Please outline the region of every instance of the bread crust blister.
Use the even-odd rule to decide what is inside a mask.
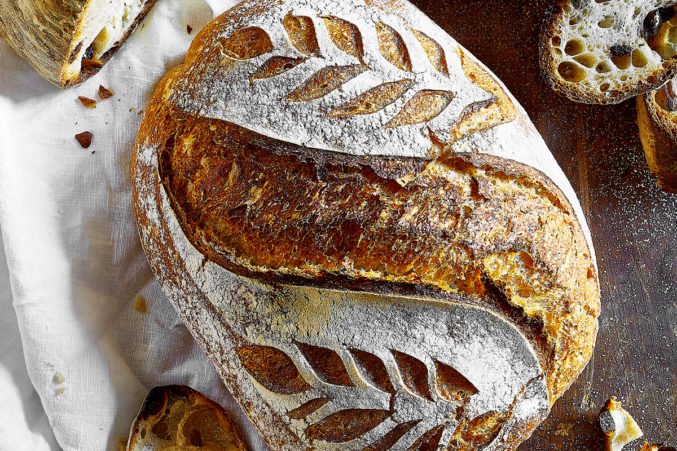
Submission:
[[[674,58],[677,53],[677,19],[673,0],[650,1],[638,0],[608,1],[603,2],[592,0],[558,0],[545,24],[540,43],[540,65],[546,79],[554,90],[574,101],[598,104],[614,104],[658,88],[675,75],[677,68],[677,62]]]
[[[145,113],[133,164],[135,206],[143,245],[163,287],[235,396],[270,445],[276,448],[369,449],[447,446],[451,449],[515,449],[547,415],[549,407],[578,376],[592,354],[599,311],[599,290],[592,246],[573,191],[522,109],[490,72],[412,5],[403,1],[293,1],[247,1],[216,19],[196,37],[184,64],[166,75]]]

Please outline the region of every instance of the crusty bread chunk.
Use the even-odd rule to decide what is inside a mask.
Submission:
[[[166,386],[153,388],[146,398],[132,426],[126,451],[173,451],[186,450],[243,451],[247,449],[234,424],[221,406],[187,386]]]
[[[13,1],[0,1],[0,34],[17,53],[35,68],[38,73],[53,84],[64,87],[80,83],[97,73],[131,34],[155,2],[155,0],[60,0],[56,1],[34,0]]]
[[[673,79],[658,90],[648,93],[637,98],[637,109],[640,137],[650,169],[658,177],[658,184],[664,191],[677,193],[677,82]]]
[[[599,415],[599,420],[600,426],[605,436],[605,451],[621,451],[630,443],[642,437],[643,433],[634,419],[627,411],[622,408],[621,404],[616,397],[611,397],[605,404]]]
[[[541,67],[550,85],[558,92],[575,101],[587,103],[608,104],[618,103],[635,96],[658,88],[674,75],[677,62],[674,58],[677,53],[677,18],[675,14],[674,1],[590,0],[559,1],[541,36],[540,55]]]

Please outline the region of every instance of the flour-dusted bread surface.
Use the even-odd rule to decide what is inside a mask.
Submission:
[[[196,38],[183,65],[171,71],[159,85],[141,126],[134,162],[135,202],[141,237],[152,266],[177,309],[255,425],[273,448],[364,449],[515,449],[547,415],[549,408],[577,377],[591,356],[597,329],[599,290],[594,256],[580,208],[573,191],[520,106],[490,72],[416,8],[403,0],[245,1],[207,26]]]
[[[607,104],[618,103],[640,94],[657,88],[674,76],[677,65],[677,20],[673,0],[558,0],[551,17],[546,23],[541,39],[540,52],[541,67],[551,86],[559,93],[577,102]]]
[[[638,97],[637,106],[638,122],[641,140],[647,161],[651,170],[657,177],[659,186],[666,191],[677,193],[677,82],[673,79],[657,90]]]
[[[156,0],[8,0],[0,2],[0,34],[19,55],[27,61],[46,79],[57,86],[64,87],[83,82],[99,70],[132,33]]]
[[[189,451],[202,450],[225,451],[244,451],[248,449],[231,419],[221,406],[189,387],[174,385],[153,388],[149,393],[132,425],[126,451]]]

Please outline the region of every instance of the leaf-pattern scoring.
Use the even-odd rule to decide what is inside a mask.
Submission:
[[[338,118],[364,114],[371,114],[381,110],[394,102],[399,98],[415,84],[412,80],[405,79],[393,82],[385,83],[369,90],[352,100],[339,107],[334,109],[328,113],[329,116]]]
[[[274,77],[282,74],[305,62],[307,58],[277,57],[273,57],[268,60],[255,72],[250,76],[250,80],[252,81]]]
[[[316,35],[315,27],[311,18],[303,16],[295,16],[288,14],[283,21],[283,25],[286,31],[290,41],[295,48],[301,53],[308,56],[312,55],[319,56],[319,44]]]
[[[383,22],[377,22],[375,26],[379,49],[384,59],[410,77],[375,86],[342,104],[327,111],[329,117],[340,118],[377,113],[398,100],[417,85],[413,72],[414,68],[406,42],[398,31]],[[357,26],[341,18],[325,15],[322,19],[332,43],[341,51],[357,59],[361,64],[345,66],[328,66],[320,69],[287,96],[288,102],[307,102],[325,97],[359,75],[369,70],[369,66],[364,63],[365,51],[362,34]],[[271,57],[249,77],[253,81],[278,76],[306,62],[309,57],[319,57],[321,53],[316,27],[312,19],[304,16],[295,16],[290,13],[282,20],[289,42],[303,57]],[[406,102],[399,112],[385,124],[386,129],[430,122],[441,114],[452,102],[454,94],[450,91],[417,88],[418,92]],[[256,57],[273,50],[269,37],[259,28],[249,28],[236,33],[228,40],[232,45],[224,45],[227,54],[237,59],[243,59]],[[446,77],[450,76],[445,52],[441,45],[421,31],[410,29],[411,34],[420,44],[433,68]],[[261,39],[264,44],[258,43],[250,48],[243,47],[242,42],[252,42],[256,38]]]
[[[257,346],[246,346],[238,349],[238,355],[243,366],[252,376],[256,380],[262,385],[273,392],[285,394],[294,394],[301,393],[310,389],[311,387],[302,377],[290,357],[283,352],[273,347]]]
[[[380,424],[392,414],[384,410],[352,409],[347,409],[335,413],[313,424],[307,428],[306,434],[310,440],[320,440],[332,443],[344,443],[359,437],[371,430]]]
[[[324,21],[330,36],[334,44],[342,51],[356,58],[361,61],[363,60],[364,50],[362,36],[357,26],[345,20],[331,16],[325,16]]]
[[[273,44],[268,34],[262,29],[258,27],[249,27],[237,31],[228,38],[220,42],[221,47],[226,55],[232,59],[241,60],[248,60],[269,53],[274,49]]]
[[[393,28],[381,22],[376,24],[377,36],[379,43],[379,47],[382,54],[389,62],[402,71],[412,72],[412,64],[409,52],[403,39]]]
[[[326,67],[317,72],[300,87],[293,91],[288,95],[287,100],[291,102],[304,102],[320,98],[325,96],[337,89],[342,85],[366,70],[366,67],[362,65],[352,65],[354,66],[332,67]]]
[[[296,346],[313,371],[315,382],[304,380],[290,356],[279,349],[267,346],[245,346],[238,349],[238,354],[245,369],[254,379],[273,392],[285,395],[298,395],[320,389],[317,384],[327,383],[342,387],[346,390],[359,390],[358,400],[372,396],[369,388],[364,387],[364,382],[390,395],[389,410],[368,408],[362,403],[358,403],[353,407],[332,403],[336,401],[327,396],[313,397],[287,412],[288,418],[307,423],[305,434],[309,439],[333,443],[345,443],[363,436],[381,425],[386,419],[398,416],[397,399],[404,397],[407,403],[448,403],[455,408],[456,416],[462,415],[472,396],[479,392],[474,385],[460,373],[448,365],[435,361],[433,368],[428,368],[424,362],[405,353],[395,350],[389,351],[397,368],[397,376],[389,371],[381,358],[372,353],[356,349],[347,350],[351,360],[356,366],[362,381],[358,386],[353,382],[345,360],[334,350],[296,342]],[[474,444],[485,444],[494,439],[507,419],[507,414],[490,412],[471,419],[466,418],[457,425],[450,440],[465,440]],[[425,421],[421,408],[418,418],[398,419],[396,425],[383,432],[366,450],[390,449]],[[421,450],[436,449],[451,420],[460,420],[452,416],[438,424],[429,424],[414,437],[410,437],[411,449]],[[429,372],[434,374],[434,385],[430,386]]]
[[[293,419],[301,419],[305,418],[319,409],[331,400],[327,398],[315,398],[288,412],[288,416]]]
[[[321,379],[326,382],[334,385],[353,386],[350,378],[340,357],[337,353],[330,349],[317,347],[301,343],[296,344]]]
[[[447,91],[440,91],[426,90],[418,93],[411,99],[407,102],[398,115],[386,124],[387,128],[428,122],[438,116],[446,109],[453,98],[453,94]]]
[[[445,52],[441,45],[421,31],[416,30],[412,30],[412,32],[423,48],[428,58],[435,69],[446,76],[449,75],[448,65]]]
[[[410,421],[408,422],[400,423],[382,437],[367,447],[366,447],[364,451],[379,451],[392,448],[403,436],[419,423],[419,421]]]

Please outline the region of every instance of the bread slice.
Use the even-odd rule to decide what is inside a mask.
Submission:
[[[540,60],[542,69],[549,84],[559,93],[575,101],[586,103],[609,104],[618,103],[642,93],[654,90],[674,76],[677,66],[677,19],[673,2],[664,1],[626,0],[603,1],[597,0],[559,0],[542,33],[540,45]]]
[[[226,451],[247,451],[247,447],[241,438],[233,422],[221,406],[188,386],[173,386],[155,387],[150,391],[132,425],[126,451],[184,451],[203,450]]]
[[[9,0],[0,2],[0,34],[19,55],[27,61],[46,79],[57,86],[64,87],[80,83],[96,73],[105,64],[132,33],[156,0],[62,0],[58,1],[28,0],[19,1]]]
[[[414,6],[403,0],[248,0],[211,22],[194,40],[184,64],[168,73],[158,86],[140,128],[133,164],[135,210],[143,246],[164,290],[221,375],[229,390],[273,449],[457,449],[514,450],[547,415],[552,404],[578,376],[592,354],[600,305],[596,265],[582,213],[573,191],[525,112],[492,73]]]
[[[637,106],[638,122],[640,133],[640,137],[650,169],[658,177],[658,185],[667,192],[677,193],[677,82],[673,79],[657,90],[637,97]]]

